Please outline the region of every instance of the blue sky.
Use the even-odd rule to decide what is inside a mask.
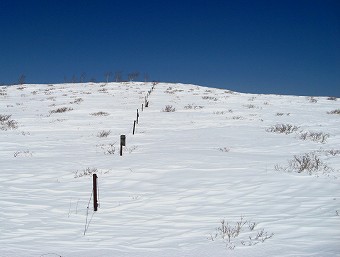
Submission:
[[[27,83],[55,83],[64,82],[65,77],[69,80],[74,76],[79,78],[82,73],[86,74],[85,81],[94,78],[98,81],[105,81],[104,73],[122,71],[125,80],[129,72],[137,71],[141,74],[148,73],[151,80],[190,83],[233,90],[243,92],[306,95],[340,96],[340,0],[302,0],[268,1],[252,0],[246,1],[188,0],[172,1],[152,0],[138,1],[124,0],[114,1],[40,0],[33,1],[0,0],[0,84],[17,83],[20,74],[25,74]]]

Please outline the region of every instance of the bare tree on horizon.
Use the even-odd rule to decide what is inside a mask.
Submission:
[[[117,71],[116,73],[115,71],[114,78],[115,82],[121,82],[122,80],[122,72],[121,71]]]
[[[84,72],[83,71],[80,77],[80,82],[83,83],[85,82],[86,73]]]
[[[137,79],[139,76],[139,72],[132,72],[128,74],[128,79],[129,81],[133,81]]]
[[[73,75],[72,78],[71,82],[73,83],[77,83],[77,79],[76,75]]]
[[[150,78],[148,73],[144,73],[144,82],[148,82]]]
[[[108,83],[110,78],[112,74],[112,72],[107,72],[105,73],[106,83]]]
[[[18,83],[20,85],[26,84],[25,83],[26,76],[23,74],[22,74],[19,76]]]

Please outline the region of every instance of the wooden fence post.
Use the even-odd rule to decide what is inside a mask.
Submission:
[[[139,117],[139,112],[137,108],[137,117],[136,122],[138,125]]]
[[[98,206],[97,189],[97,175],[95,174],[93,174],[93,194],[94,200],[93,198],[94,211],[97,211]]]
[[[122,156],[123,145],[124,146],[126,146],[126,136],[125,135],[121,135],[120,138],[120,156]]]
[[[135,121],[134,119],[133,132],[133,136],[135,133],[136,119]]]

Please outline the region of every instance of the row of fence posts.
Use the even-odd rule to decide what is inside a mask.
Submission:
[[[143,112],[145,107],[146,108],[149,107],[149,97],[153,91],[155,87],[156,83],[153,83],[153,84],[152,88],[148,91],[146,96],[144,98],[144,103],[142,103],[141,107],[141,111]],[[133,128],[132,133],[134,136],[136,129],[136,124],[137,126],[139,122],[140,112],[139,114],[139,109],[137,109],[136,118],[133,122]],[[126,137],[125,135],[121,135],[120,139],[120,156],[122,156],[122,150],[123,146],[126,146]]]
[[[97,211],[98,209],[98,191],[97,180],[98,178],[96,174],[93,174],[93,203],[94,211]],[[144,99],[144,103],[142,103],[141,107],[141,111],[143,111],[145,106],[145,108],[149,107],[149,97],[153,91],[157,83],[154,82],[152,87],[147,93],[147,94]],[[126,135],[121,135],[120,138],[120,156],[124,155],[123,154],[123,147],[126,146]],[[137,109],[137,113],[136,120],[134,120],[133,125],[133,129],[132,133],[133,135],[135,134],[136,124],[138,124],[140,115],[139,113],[139,109]]]

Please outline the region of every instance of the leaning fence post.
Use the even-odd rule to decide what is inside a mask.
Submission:
[[[134,119],[133,132],[133,136],[135,133],[136,119],[135,121]]]
[[[94,211],[97,211],[98,206],[97,191],[98,193],[97,188],[97,175],[95,174],[93,174],[93,196],[94,198],[93,203],[94,207]]]

